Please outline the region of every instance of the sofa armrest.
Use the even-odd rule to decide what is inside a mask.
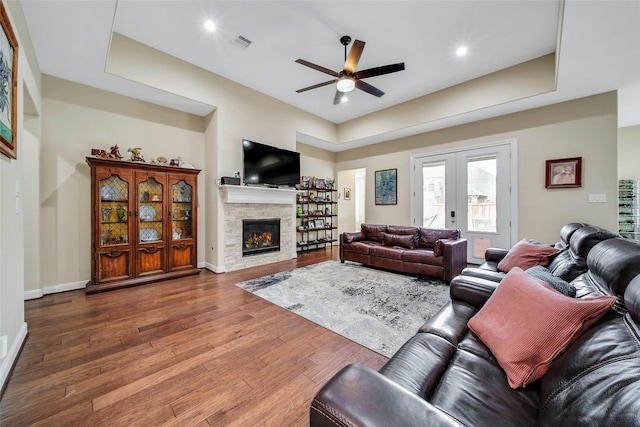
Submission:
[[[465,302],[473,306],[478,308],[482,307],[495,290],[499,284],[498,282],[477,277],[462,275],[454,277],[450,284],[450,295],[452,300],[457,300]]]
[[[464,269],[467,265],[467,239],[448,240],[444,240],[443,251],[443,259],[444,275],[443,279],[448,283]]]
[[[310,412],[310,427],[359,426],[393,426],[397,427],[425,425],[432,426],[462,426],[455,419],[418,396],[410,392],[374,370],[358,364],[351,364],[341,370],[321,389],[312,402]]]
[[[485,252],[485,261],[490,262],[498,263],[507,255],[508,251],[508,249],[489,247]]]
[[[339,255],[341,262],[345,262],[344,253],[344,244],[347,244],[353,242],[361,241],[365,240],[364,234],[361,230],[357,232],[344,232],[340,235],[339,240]]]

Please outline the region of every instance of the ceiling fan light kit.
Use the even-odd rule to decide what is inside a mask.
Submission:
[[[336,87],[337,85],[337,90],[344,93],[349,92],[354,90],[356,86],[354,78],[343,76],[338,80]]]
[[[366,42],[355,40],[347,56],[347,47],[351,41],[351,36],[342,36],[340,42],[344,46],[345,58],[345,63],[342,71],[338,72],[302,59],[297,59],[295,62],[324,73],[334,77],[334,79],[303,88],[295,92],[299,93],[336,83],[336,92],[334,98],[333,104],[336,105],[346,100],[344,94],[357,88],[361,90],[377,97],[382,97],[384,92],[377,88],[361,80],[361,79],[383,75],[405,70],[404,63],[391,64],[356,72],[356,68],[362,54]]]

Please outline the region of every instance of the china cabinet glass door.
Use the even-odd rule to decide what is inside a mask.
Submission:
[[[181,180],[172,185],[172,240],[179,240],[193,237],[192,216],[192,201],[193,187],[183,180]]]
[[[163,231],[163,185],[154,178],[149,178],[138,184],[138,196],[139,208],[138,212],[139,224],[139,241],[143,243],[150,242],[155,242],[164,240]]]
[[[129,239],[128,215],[129,213],[129,187],[128,182],[122,179],[118,175],[114,175],[100,181],[100,242],[101,246],[118,245],[116,244],[128,243]]]

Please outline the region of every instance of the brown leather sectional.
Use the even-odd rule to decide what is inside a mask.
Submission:
[[[467,266],[467,240],[460,237],[460,230],[454,229],[437,229],[403,226],[362,224],[360,232],[345,232],[340,235],[340,258],[342,263],[346,260],[358,262],[365,265],[415,275],[432,277],[449,282]]]

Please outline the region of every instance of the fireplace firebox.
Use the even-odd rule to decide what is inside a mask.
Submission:
[[[242,237],[243,241],[242,248],[242,256],[250,256],[280,250],[280,218],[273,218],[271,219],[242,219],[242,226],[243,230]]]

